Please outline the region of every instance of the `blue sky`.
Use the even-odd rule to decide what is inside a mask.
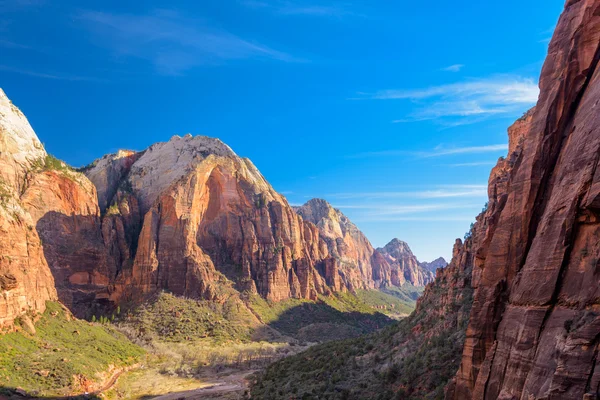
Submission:
[[[378,247],[397,237],[408,242],[421,260],[450,256],[455,237],[462,237],[487,200],[486,185],[491,167],[507,151],[506,127],[536,102],[537,82],[552,31],[564,4],[563,0],[445,1],[416,2],[412,1],[235,0],[155,2],[0,0],[0,85],[27,116],[49,152],[78,167],[119,148],[143,149],[154,142],[168,140],[173,134],[200,134],[221,138],[240,155],[251,159],[276,189],[297,205],[313,197],[324,197],[350,217]]]

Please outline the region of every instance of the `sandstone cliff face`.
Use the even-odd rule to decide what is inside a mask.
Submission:
[[[374,250],[372,245],[363,233],[339,210],[332,207],[327,201],[320,199],[313,199],[300,207],[295,207],[295,211],[306,221],[313,223],[319,228],[320,235],[327,245],[329,254],[334,258],[343,280],[350,289],[372,288],[380,286],[388,279],[388,267],[383,265],[374,269],[373,265]],[[384,260],[374,260],[377,261],[384,264]]]
[[[188,297],[219,299],[225,296],[231,281],[237,290],[254,292],[275,301],[292,297],[311,298],[334,291],[347,290],[351,283],[339,270],[316,226],[304,220],[292,210],[286,199],[274,190],[249,160],[240,158],[228,147],[217,139],[187,136],[174,137],[168,142],[155,144],[142,153],[104,157],[86,170],[86,175],[98,186],[99,199],[106,198],[109,206],[103,221],[104,239],[109,242],[118,264],[114,290],[111,298],[117,302],[131,288],[138,292],[147,293],[160,289]],[[112,198],[107,194],[115,192]]]
[[[600,73],[598,66],[600,51],[600,0],[569,0],[559,21],[540,80],[540,97],[536,108],[511,130],[512,153],[493,170],[490,180],[490,207],[486,213],[485,222],[474,234],[478,241],[474,265],[473,282],[476,290],[460,369],[447,394],[448,399],[572,399],[597,398],[600,388],[599,348],[600,334],[600,175],[598,168],[600,153],[600,122],[596,108],[600,97]],[[517,144],[512,136],[519,136]]]
[[[47,155],[23,114],[11,103],[2,90],[0,90],[0,329],[12,327],[14,319],[30,312],[43,312],[45,308],[45,301],[56,299],[57,294],[54,285],[54,281],[44,257],[40,240],[35,229],[35,222],[20,200],[22,192],[27,186],[27,181],[35,164]]]
[[[395,286],[400,286],[406,282],[416,286],[426,286],[429,282],[433,281],[434,275],[432,272],[427,270],[422,267],[406,242],[401,241],[398,239],[394,239],[382,248],[378,248],[377,252],[382,255],[389,265],[391,283]]]

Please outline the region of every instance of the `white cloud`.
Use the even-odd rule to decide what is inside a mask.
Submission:
[[[429,199],[455,198],[464,197],[476,197],[487,196],[487,185],[484,184],[480,185],[450,185],[433,188],[428,190],[408,191],[390,191],[368,192],[356,192],[334,193],[328,194],[326,197],[341,199],[389,199],[406,198]],[[431,207],[431,205],[419,205],[422,207]],[[340,205],[340,208],[349,206]]]
[[[440,146],[430,152],[417,153],[421,156],[426,158],[433,157],[437,157],[449,155],[464,154],[478,154],[492,152],[498,152],[502,151],[504,152],[508,150],[508,144],[494,144],[492,145],[457,147],[447,148]]]
[[[451,72],[458,72],[463,68],[466,66],[463,64],[455,64],[441,69],[442,71]]]
[[[454,167],[467,167],[486,166],[492,166],[496,164],[496,162],[488,161],[490,162],[485,161],[487,162],[479,162],[461,163],[451,164],[447,164],[447,166]]]
[[[105,80],[99,78],[82,76],[66,74],[58,74],[43,72],[39,72],[22,68],[16,68],[4,65],[0,65],[0,71],[3,71],[17,74],[22,75],[54,80],[73,81],[103,82],[107,82]]]
[[[395,123],[437,120],[443,124],[454,126],[482,121],[493,116],[512,114],[517,115],[536,103],[539,95],[539,90],[533,79],[508,76],[498,76],[493,78],[473,80],[419,89],[383,90],[373,93],[359,93],[359,99],[398,100],[410,100],[415,106],[412,112],[404,118],[394,120]]]
[[[152,62],[158,71],[165,74],[176,75],[199,65],[216,64],[229,60],[250,59],[270,59],[287,62],[297,61],[287,54],[258,43],[243,39],[228,32],[210,27],[203,21],[186,17],[175,11],[165,10],[156,10],[151,13],[142,15],[109,13],[94,11],[84,11],[79,14],[79,18],[94,35],[97,42],[120,56],[132,56]]]
[[[505,152],[509,149],[507,144],[494,144],[490,145],[457,147],[449,147],[439,146],[430,151],[413,152],[402,150],[390,150],[367,152],[347,156],[344,158],[363,158],[389,156],[415,156],[419,158],[427,158],[461,154],[477,154],[495,152]]]

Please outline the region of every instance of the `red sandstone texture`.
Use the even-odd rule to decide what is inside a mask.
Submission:
[[[598,167],[600,155],[600,117],[597,108],[600,97],[600,73],[598,66],[600,51],[600,0],[569,0],[557,26],[540,79],[540,96],[536,108],[511,128],[511,154],[494,169],[490,181],[490,208],[483,217],[486,221],[474,232],[478,246],[473,274],[474,301],[460,368],[447,393],[448,399],[570,399],[597,398],[600,388],[599,348],[600,334],[600,174]]]
[[[57,296],[53,278],[44,256],[40,239],[35,228],[35,224],[31,216],[20,202],[20,196],[26,185],[31,173],[38,161],[46,156],[44,149],[23,114],[12,103],[0,89],[0,329],[12,328],[14,319],[18,317],[28,318],[28,315],[45,311],[45,300],[55,300]]]

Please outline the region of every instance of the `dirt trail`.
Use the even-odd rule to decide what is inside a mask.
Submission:
[[[181,392],[172,393],[155,397],[152,400],[159,400],[204,399],[209,395],[213,395],[217,394],[219,395],[241,391],[247,389],[248,386],[246,378],[256,371],[246,371],[246,372],[224,376],[220,378],[217,378],[217,382],[210,386],[193,390]]]

